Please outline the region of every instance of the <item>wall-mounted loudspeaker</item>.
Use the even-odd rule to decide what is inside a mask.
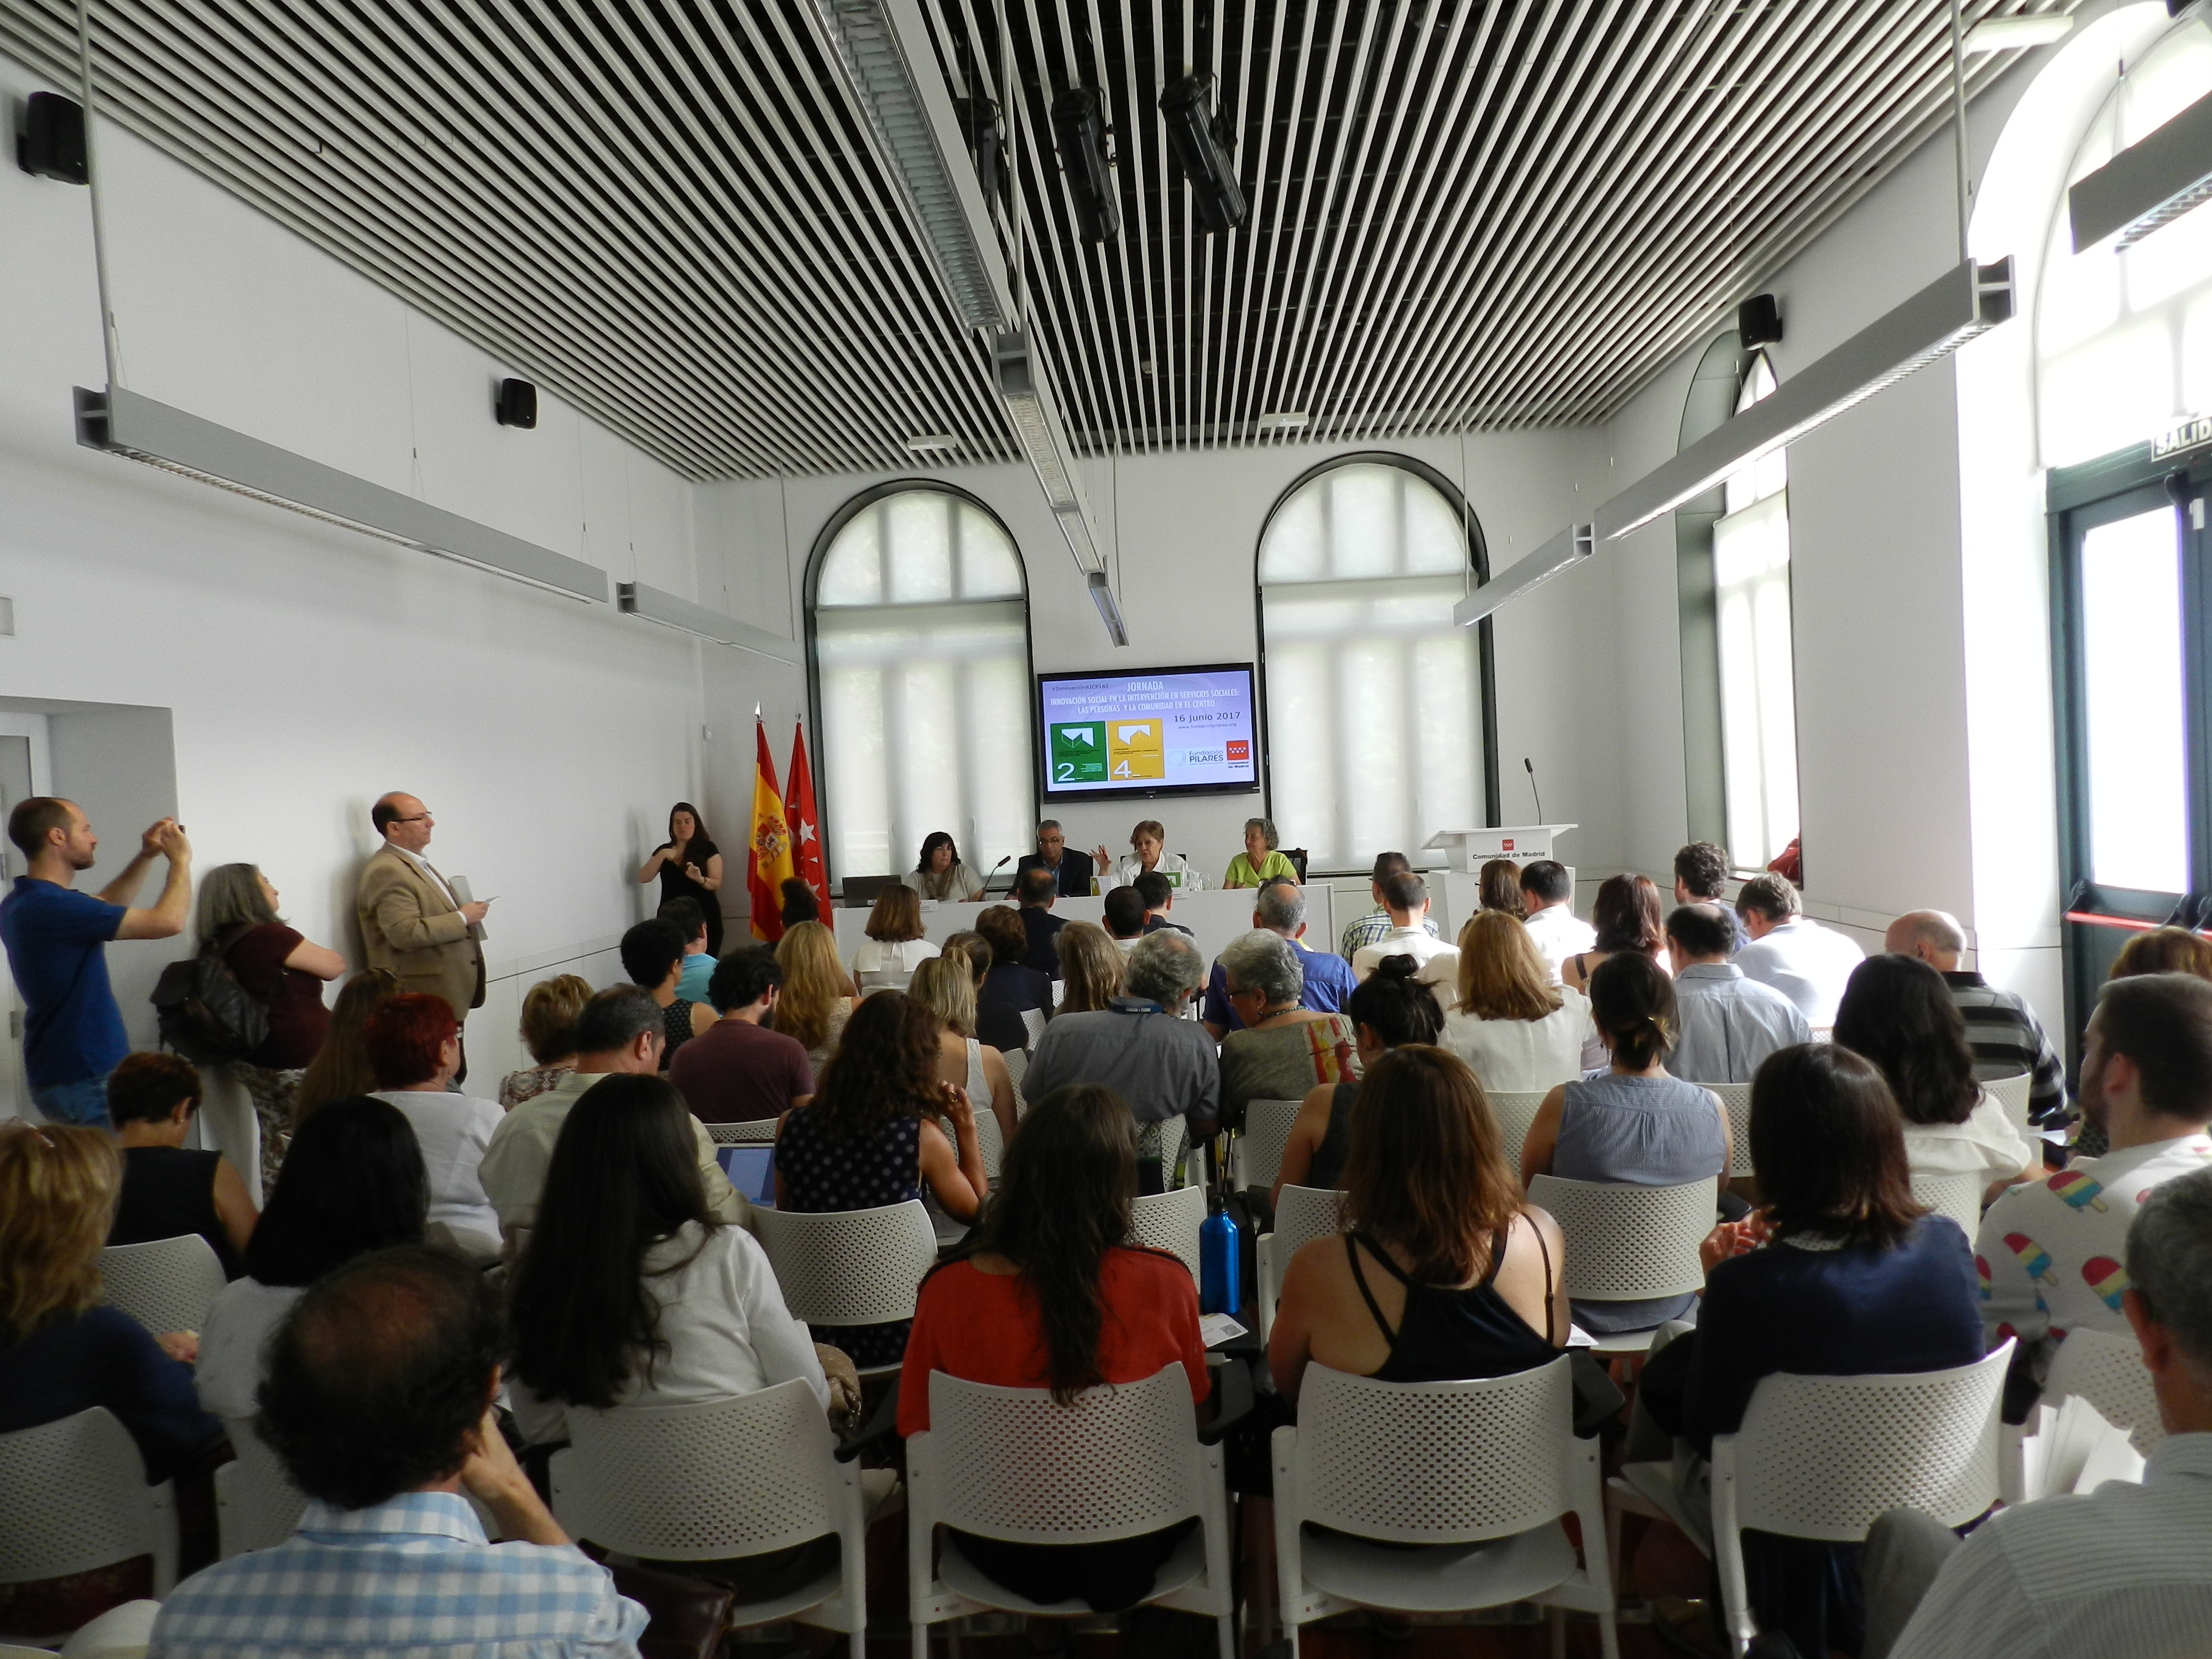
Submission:
[[[538,392],[534,384],[523,380],[509,378],[500,381],[495,404],[495,418],[500,424],[526,429],[535,428],[538,417]]]
[[[1107,131],[1097,92],[1079,86],[1059,95],[1052,106],[1052,121],[1063,172],[1067,179],[1080,232],[1088,241],[1103,242],[1117,238],[1121,226],[1121,210],[1110,165]]]
[[[1782,341],[1784,336],[1784,325],[1776,300],[1771,294],[1762,294],[1752,297],[1738,306],[1737,330],[1741,345],[1747,350]]]
[[[1219,234],[1238,228],[1248,216],[1248,204],[1230,159],[1227,129],[1214,107],[1214,76],[1209,72],[1197,72],[1174,81],[1164,90],[1158,101],[1170,143],[1191,194],[1192,204],[1207,232]]]
[[[87,185],[88,179],[83,111],[78,104],[56,93],[39,92],[30,94],[24,105],[17,132],[16,154],[19,166],[25,173],[77,185]]]

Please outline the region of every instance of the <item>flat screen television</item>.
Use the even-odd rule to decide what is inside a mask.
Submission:
[[[1037,726],[1043,802],[1259,792],[1260,774],[1252,664],[1167,668],[1125,673],[1058,673],[1038,675]]]

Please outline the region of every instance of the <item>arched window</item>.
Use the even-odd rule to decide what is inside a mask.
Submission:
[[[861,497],[834,521],[816,556],[810,602],[827,849],[833,875],[889,875],[914,868],[923,837],[940,829],[953,834],[964,860],[978,871],[1028,846],[1034,825],[1028,622],[1024,575],[1018,551],[1000,522],[970,498],[936,486],[896,486]]]
[[[1486,823],[1494,792],[1481,629],[1454,626],[1451,615],[1480,551],[1480,528],[1429,478],[1397,461],[1358,459],[1333,465],[1298,483],[1279,504],[1264,531],[1257,562],[1264,647],[1271,807],[1285,838],[1306,845],[1313,871],[1364,869],[1381,850],[1415,851],[1435,831]]]

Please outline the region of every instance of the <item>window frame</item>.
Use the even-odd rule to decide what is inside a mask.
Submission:
[[[1036,680],[1034,637],[1026,556],[1018,539],[996,509],[972,492],[938,478],[908,477],[878,483],[847,499],[823,523],[810,550],[804,576],[802,605],[805,634],[808,723],[805,738],[816,793],[826,883],[832,896],[842,898],[842,878],[835,856],[837,837],[828,830],[838,809],[829,771],[818,750],[822,728],[822,697],[817,622],[818,586],[828,554],[845,528],[861,514],[896,495],[923,492],[951,497],[982,513],[999,528],[1013,550],[1019,575],[1024,646],[1023,669],[1033,702]],[[969,602],[957,599],[931,603],[955,606]]]
[[[1364,450],[1334,455],[1302,471],[1277,495],[1262,516],[1253,545],[1251,565],[1256,662],[1262,810],[1273,818],[1272,727],[1263,586],[1260,579],[1260,563],[1268,531],[1282,510],[1299,492],[1332,471],[1356,465],[1388,466],[1407,472],[1436,490],[1459,517],[1467,536],[1472,591],[1492,580],[1486,533],[1464,491],[1435,467],[1395,451]],[[1492,826],[1503,820],[1492,619],[1486,617],[1477,623],[1477,665],[1485,815]],[[1364,875],[1366,870],[1316,870],[1310,873],[1315,877]],[[1419,849],[1407,848],[1409,858]]]

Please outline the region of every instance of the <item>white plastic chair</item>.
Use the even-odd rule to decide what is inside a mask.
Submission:
[[[2002,1104],[2007,1116],[2015,1127],[2025,1130],[2028,1126],[2033,1076],[2027,1072],[1984,1081],[1981,1086]]]
[[[1002,1058],[1007,1069],[1012,1091],[1017,1123],[1026,1114],[1027,1103],[1023,1086],[1030,1056],[1021,1049],[1004,1052]]]
[[[1340,1231],[1342,1191],[1286,1185],[1276,1207],[1273,1231],[1260,1235],[1255,1242],[1255,1328],[1263,1345],[1268,1339],[1285,1272],[1297,1250],[1316,1238],[1331,1236]]]
[[[779,1120],[772,1118],[740,1122],[705,1124],[711,1142],[717,1145],[737,1146],[773,1144],[776,1139]]]
[[[1282,1157],[1292,1125],[1303,1104],[1303,1101],[1255,1099],[1247,1102],[1245,1127],[1238,1140],[1240,1164],[1238,1184],[1243,1188],[1272,1188],[1279,1173]]]
[[[951,1538],[936,1540],[939,1525],[1007,1541],[1053,1545],[1102,1542],[1152,1533],[1194,1516],[1200,1521],[1158,1571],[1146,1601],[1214,1618],[1221,1659],[1233,1659],[1236,1641],[1232,1555],[1219,1449],[1197,1440],[1188,1376],[1178,1363],[1139,1382],[1086,1389],[1071,1407],[1056,1405],[1047,1390],[989,1386],[933,1371],[929,1377],[930,1429],[906,1441],[910,1625],[914,1659],[927,1659],[931,1626],[988,1609],[1057,1616],[1088,1615],[1083,1602],[1032,1603],[997,1584],[969,1564]]]
[[[769,1261],[791,1315],[813,1326],[856,1326],[891,1323],[913,1318],[920,1280],[937,1260],[938,1243],[927,1210],[919,1200],[868,1210],[808,1213],[756,1206],[753,1214],[756,1236]],[[896,1364],[862,1370],[863,1376],[897,1370]]]
[[[1748,1177],[1755,1174],[1750,1146],[1751,1096],[1753,1085],[1749,1083],[1699,1084],[1720,1098],[1727,1114],[1732,1155],[1728,1173],[1730,1178]]]
[[[1547,1091],[1486,1091],[1486,1097],[1499,1130],[1501,1148],[1510,1169],[1517,1173],[1523,1146]]]
[[[1359,1605],[1420,1613],[1464,1611],[1525,1601],[1553,1608],[1554,1653],[1560,1651],[1565,1609],[1596,1613],[1604,1659],[1618,1659],[1613,1583],[1603,1520],[1598,1440],[1574,1438],[1570,1361],[1564,1356],[1540,1368],[1496,1379],[1394,1384],[1309,1364],[1302,1384],[1297,1425],[1273,1434],[1276,1542],[1282,1621],[1294,1656],[1299,1626]],[[1570,1511],[1577,1516],[1583,1543],[1582,1565],[1559,1519]]]
[[[119,1420],[104,1408],[95,1407],[43,1425],[0,1436],[0,1583],[23,1583],[83,1572],[147,1555],[152,1558],[155,1596],[165,1596],[176,1583],[178,1547],[172,1482],[149,1486],[137,1444]],[[66,1632],[0,1632],[0,1639],[23,1638],[39,1644],[64,1635]]]
[[[1207,1214],[1206,1200],[1203,1188],[1184,1187],[1158,1194],[1135,1196],[1132,1206],[1132,1242],[1179,1256],[1189,1271],[1194,1285],[1201,1283],[1200,1230]]]
[[[808,1383],[797,1378],[733,1400],[700,1405],[570,1413],[571,1444],[550,1460],[554,1513],[568,1534],[622,1555],[652,1560],[709,1561],[791,1547],[833,1533],[842,1540],[838,1566],[781,1598],[740,1605],[735,1616],[741,1626],[792,1620],[851,1635],[854,1651],[861,1651],[866,1626],[864,1501],[858,1462],[839,1462],[825,1415]]]
[[[1021,1018],[1026,1032],[1026,1041],[1024,1046],[1024,1052],[1033,1050],[1046,1029],[1048,1017],[1042,1009],[1025,1009],[1021,1012]]]
[[[276,1455],[258,1433],[251,1419],[225,1419],[236,1459],[216,1469],[214,1483],[217,1508],[219,1559],[227,1559],[246,1552],[270,1547],[289,1539],[295,1530],[307,1499],[294,1485]]]
[[[1980,1224],[1983,1178],[1974,1174],[1938,1174],[1914,1171],[1910,1178],[1914,1198],[1935,1213],[1949,1218],[1960,1226],[1971,1247],[1975,1238]]]
[[[986,1101],[974,1111],[979,1150],[987,1177],[994,1183],[1000,1176],[1005,1146],[1005,1139],[997,1117]]]
[[[2070,1330],[2051,1358],[2041,1396],[2042,1403],[2056,1406],[2069,1395],[2083,1397],[2113,1426],[2129,1431],[2137,1450],[2146,1454],[2166,1436],[2150,1373],[2133,1336],[2079,1328]]]
[[[193,1234],[137,1244],[105,1247],[99,1255],[104,1302],[131,1316],[153,1334],[200,1330],[209,1309],[227,1282],[214,1249],[202,1237]]]
[[[1698,1248],[1716,1224],[1717,1178],[1663,1188],[1577,1181],[1539,1175],[1529,1186],[1529,1202],[1551,1212],[1565,1237],[1564,1284],[1571,1299],[1598,1302],[1650,1300],[1695,1292],[1705,1281]],[[1595,1340],[1598,1352],[1640,1352],[1650,1347],[1653,1329],[1603,1334]]]

